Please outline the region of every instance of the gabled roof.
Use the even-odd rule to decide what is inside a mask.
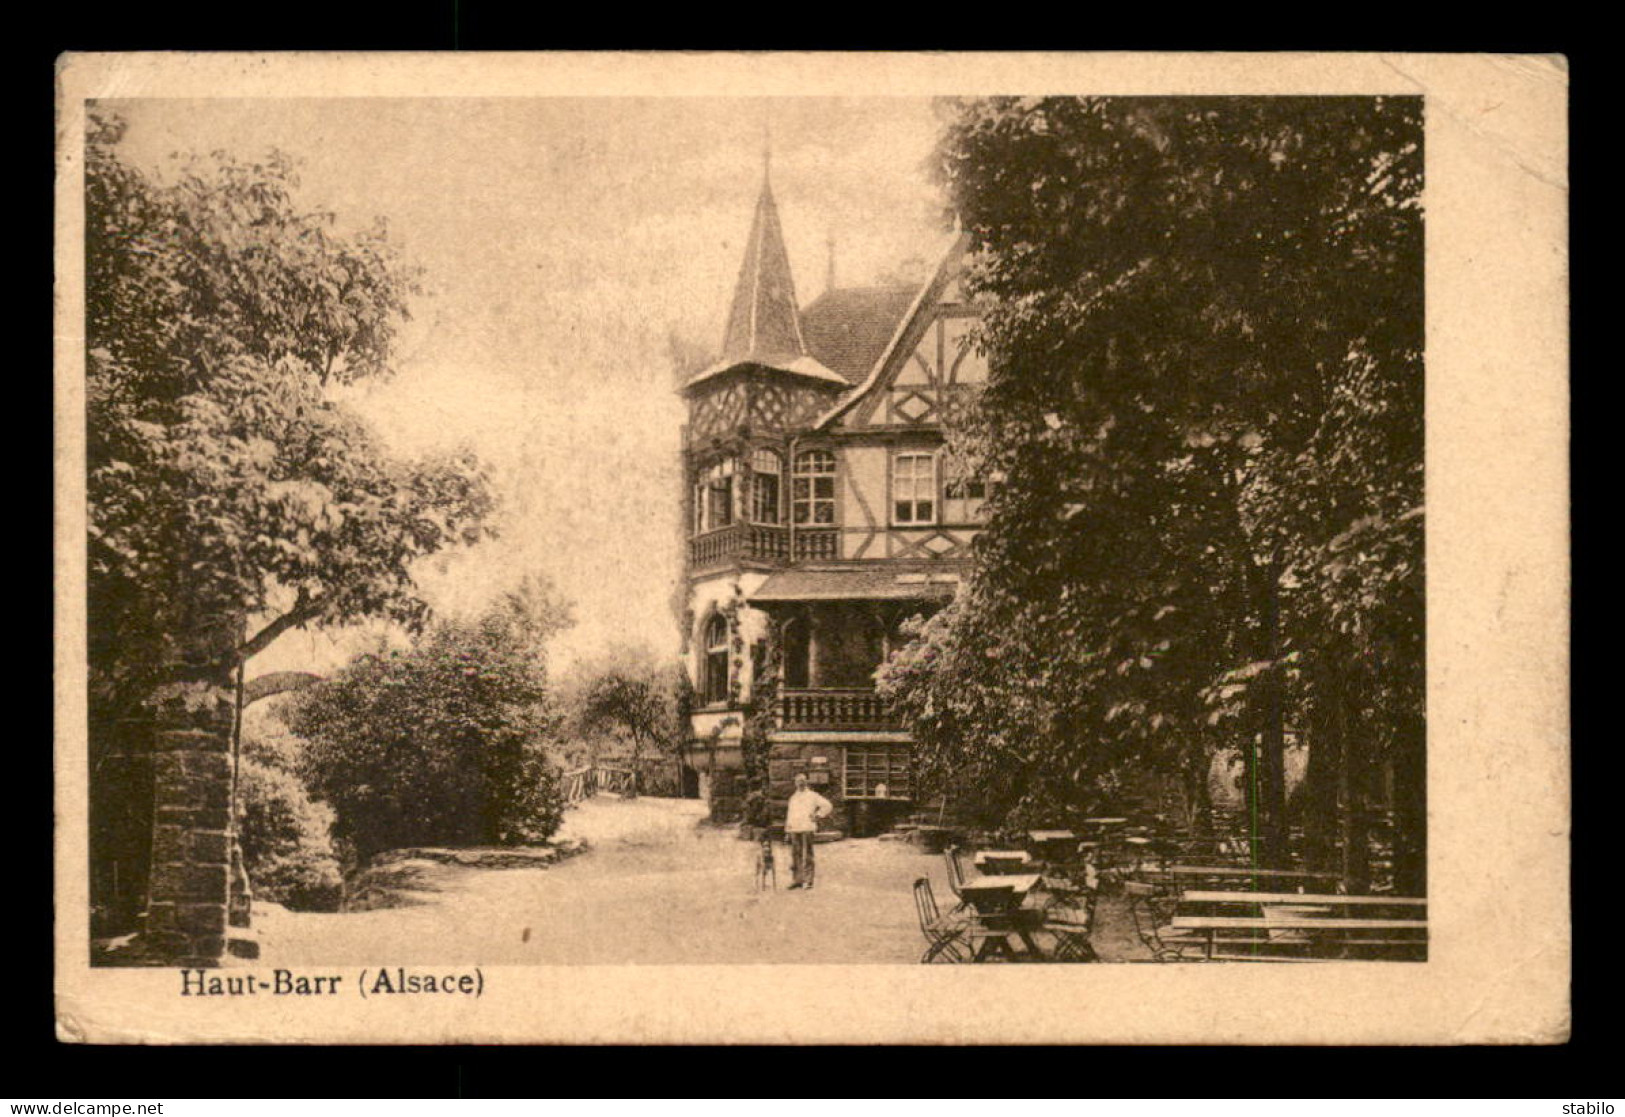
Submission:
[[[839,288],[826,291],[802,311],[802,331],[809,352],[823,365],[839,374],[851,385],[861,382],[884,352],[919,289],[917,285],[900,286]]]
[[[964,233],[956,233],[951,239],[931,277],[921,286],[914,290],[905,313],[897,324],[886,344],[867,372],[866,377],[851,391],[843,395],[830,410],[815,420],[814,430],[826,427],[879,385],[894,357],[906,348],[904,343],[912,327],[924,313],[932,308],[958,272],[968,239]]]

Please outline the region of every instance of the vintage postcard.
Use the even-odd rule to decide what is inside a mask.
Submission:
[[[56,338],[57,1034],[86,1043],[1561,1043],[1569,1034],[1567,64],[1561,57],[1325,54],[70,54],[59,63]]]

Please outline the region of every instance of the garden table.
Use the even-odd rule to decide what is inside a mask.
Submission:
[[[972,962],[984,962],[996,953],[1010,959],[1045,960],[1045,955],[1031,933],[1041,927],[1044,912],[1022,907],[1027,895],[1043,881],[1039,873],[981,878],[961,885],[962,897],[976,913],[971,935],[979,941],[972,955]],[[1010,935],[1018,936],[1025,952],[1019,955],[1010,948]]]
[[[1000,851],[988,850],[977,853],[973,858],[973,862],[980,872],[990,875],[1005,875],[1019,873],[1029,868],[1032,861],[1031,856],[1023,851]]]
[[[1061,842],[1075,840],[1077,836],[1074,831],[1065,829],[1054,829],[1050,830],[1033,830],[1028,832],[1028,839],[1036,844],[1044,844],[1050,842]]]
[[[1072,830],[1034,830],[1028,832],[1029,847],[1039,860],[1048,862],[1061,861],[1076,857],[1078,849],[1078,835]]]
[[[1139,869],[1133,875],[1147,882],[1175,888],[1199,887],[1201,883],[1213,883],[1219,887],[1231,882],[1260,882],[1305,888],[1313,886],[1317,882],[1336,882],[1341,879],[1338,874],[1300,870],[1283,870],[1256,868],[1243,865],[1170,865],[1155,869]]]

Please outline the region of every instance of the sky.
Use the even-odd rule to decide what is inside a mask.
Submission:
[[[929,101],[909,98],[672,98],[126,100],[107,103],[129,122],[123,157],[161,176],[171,153],[222,150],[248,160],[280,148],[298,163],[301,205],[334,211],[341,228],[361,228],[382,215],[406,256],[424,269],[425,290],[398,342],[395,378],[345,395],[396,451],[408,455],[468,445],[492,466],[501,500],[500,538],[465,553],[434,559],[418,572],[427,599],[444,612],[470,612],[529,572],[547,575],[574,604],[576,623],[550,650],[561,668],[623,643],[675,655],[679,640],[671,603],[682,570],[678,521],[681,402],[673,392],[667,340],[673,332],[714,352],[720,343],[767,151],[799,300],[805,305],[824,290],[832,236],[838,286],[862,285],[937,251],[942,241],[942,198],[925,171],[938,126]],[[252,671],[333,669],[361,645],[365,633],[291,632],[255,660]]]

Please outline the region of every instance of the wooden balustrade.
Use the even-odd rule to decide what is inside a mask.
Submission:
[[[768,561],[785,561],[790,553],[787,528],[737,523],[693,538],[690,542],[690,559],[693,566],[702,567],[740,558]]]
[[[891,711],[888,704],[869,688],[817,688],[813,689],[787,689],[780,692],[779,701],[780,725],[785,728],[858,729],[892,727],[900,724],[899,720]]]
[[[830,528],[816,529],[798,528],[795,535],[795,561],[818,560],[833,560],[839,556],[838,529]]]
[[[706,567],[738,558],[778,562],[790,561],[791,555],[790,531],[786,527],[736,523],[692,538],[690,542],[690,562],[693,567]],[[835,560],[839,554],[838,530],[834,528],[815,528],[797,527],[794,536],[794,560],[799,561]]]

